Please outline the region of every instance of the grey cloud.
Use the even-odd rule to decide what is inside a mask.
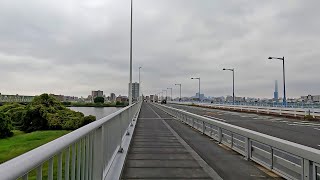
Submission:
[[[315,77],[319,77],[320,71],[318,71],[320,54],[317,49],[320,44],[318,32],[320,27],[318,5],[317,1],[288,0],[282,1],[273,0],[269,1],[235,0],[230,1],[214,0],[160,0],[134,0],[133,53],[134,81],[138,81],[138,66],[144,67],[141,72],[144,94],[157,93],[177,83],[183,83],[183,95],[188,96],[195,94],[197,90],[197,82],[189,79],[193,76],[200,76],[202,80],[202,90],[206,95],[217,96],[231,94],[231,72],[222,72],[223,67],[234,67],[236,71],[236,95],[243,96],[272,97],[274,80],[279,80],[279,88],[282,81],[281,62],[267,60],[267,56],[286,56],[288,95],[293,97],[312,93],[317,94],[320,87],[315,81]],[[47,92],[81,96],[86,96],[93,89],[101,89],[108,93],[113,92],[124,95],[128,93],[129,53],[130,1],[104,1],[68,0],[61,2],[48,0],[42,1],[31,0],[26,2],[15,0],[2,0],[0,4],[0,57],[1,93],[37,94]],[[176,86],[173,92],[177,92]]]

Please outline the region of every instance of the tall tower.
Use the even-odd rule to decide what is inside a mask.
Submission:
[[[279,99],[278,86],[278,81],[276,79],[275,83],[275,86],[274,99],[277,103]]]

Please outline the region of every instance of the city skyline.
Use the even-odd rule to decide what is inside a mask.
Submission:
[[[198,87],[196,82],[190,80],[191,77],[201,77],[201,93],[217,96],[232,94],[232,81],[231,74],[221,72],[223,67],[236,68],[235,83],[235,95],[243,97],[250,96],[272,98],[274,90],[274,79],[279,79],[279,97],[282,97],[282,71],[281,62],[266,59],[270,56],[286,57],[287,98],[311,94],[315,95],[320,94],[320,85],[313,80],[320,75],[318,70],[320,54],[317,49],[320,45],[318,17],[320,13],[317,8],[320,2],[314,1],[291,0],[279,1],[274,0],[265,2],[251,1],[230,2],[205,0],[201,1],[191,0],[187,2],[179,0],[141,0],[135,2],[133,14],[133,82],[138,82],[138,68],[142,65],[141,75],[143,94],[153,94],[172,86],[174,95],[178,96],[179,88],[174,86],[175,83],[182,83],[182,96],[193,96]],[[0,2],[1,17],[0,32],[0,92],[4,94],[12,94],[35,95],[43,93],[66,94],[82,97],[93,89],[101,89],[106,92],[115,92],[128,96],[129,53],[130,1],[106,1],[101,0],[87,1],[65,0],[63,6],[53,1],[41,1],[31,0],[27,2],[13,0]]]

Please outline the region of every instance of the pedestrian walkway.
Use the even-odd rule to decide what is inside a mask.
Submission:
[[[174,119],[170,116],[153,105],[148,103],[143,103],[138,120],[134,136],[132,140],[130,148],[122,175],[122,179],[218,179],[243,179],[247,180],[252,179],[275,179],[256,167],[253,162],[248,162],[233,152],[222,148],[207,137],[199,133]]]
[[[200,165],[198,161],[192,156],[192,152],[184,146],[168,127],[166,123],[151,109],[150,105],[144,103],[142,107],[130,149],[127,159],[122,177],[122,179],[213,179]]]

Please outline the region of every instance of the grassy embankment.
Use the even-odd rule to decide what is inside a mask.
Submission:
[[[66,134],[71,131],[62,130],[39,131],[28,133],[21,132],[23,131],[14,130],[14,135],[15,136],[4,139],[0,139],[0,163],[2,163],[13,158],[38,147],[51,141]]]
[[[14,158],[20,155],[38,147],[49,142],[62,136],[70,132],[71,131],[61,130],[56,130],[38,131],[27,133],[21,132],[23,131],[14,130],[14,136],[4,139],[0,139],[0,164],[4,162]],[[43,173],[45,179],[47,177],[48,167],[48,163],[46,162],[43,166]],[[34,170],[29,173],[29,179],[31,180],[36,179],[36,174],[35,170]],[[54,176],[56,179],[57,171],[57,160],[55,157],[54,164],[55,164],[54,169]],[[63,164],[64,166],[64,161]]]

